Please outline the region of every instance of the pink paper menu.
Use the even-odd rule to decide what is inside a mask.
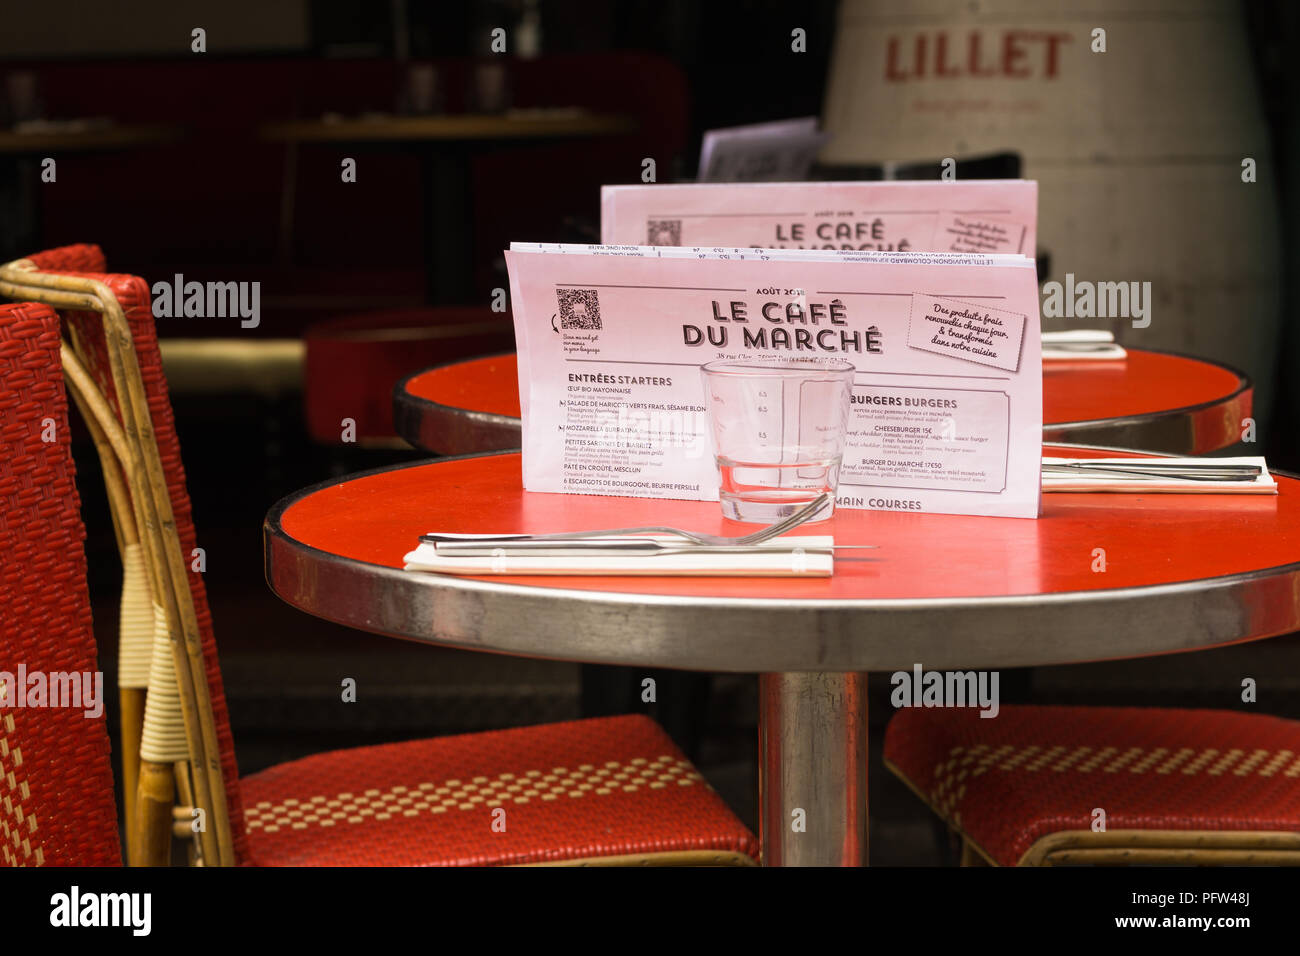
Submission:
[[[1035,256],[1038,183],[1024,180],[972,180],[948,182],[838,182],[653,185],[606,186],[602,188],[602,241],[606,243],[678,246],[709,246],[902,252],[931,251]]]
[[[1036,518],[1039,510],[1042,411],[1039,301],[1033,260],[1018,256],[889,255],[633,247],[553,247],[518,244],[507,254],[520,369],[524,488],[534,491],[716,500],[718,477],[712,454],[700,364],[720,358],[757,360],[790,355],[846,358],[857,366],[849,431],[837,502],[839,507]]]

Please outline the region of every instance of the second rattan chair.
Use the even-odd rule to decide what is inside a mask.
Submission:
[[[1007,865],[1138,864],[1300,865],[1300,722],[1232,711],[1140,708],[1004,706],[993,720],[966,709],[909,709],[898,712],[887,728],[884,751],[885,764],[963,837],[963,863]]]

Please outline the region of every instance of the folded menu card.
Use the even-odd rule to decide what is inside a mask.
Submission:
[[[507,547],[494,549],[496,553],[482,556],[447,555],[439,553],[435,544],[424,541],[404,558],[406,570],[468,575],[506,574],[511,575],[574,575],[828,577],[833,572],[833,538],[829,536],[787,536],[733,551],[688,546],[662,554],[603,554],[595,556],[581,553],[540,555],[510,554]],[[671,543],[681,539],[656,537],[660,541]]]
[[[523,486],[534,491],[716,500],[719,487],[699,366],[717,359],[839,358],[858,367],[837,502],[843,508],[1036,517],[1039,509],[1042,412],[1039,303],[1033,259],[1010,255],[887,254],[776,250],[516,245],[507,253],[518,354],[523,428]]]
[[[940,252],[1035,255],[1038,183],[1024,180],[972,180],[960,181],[764,183],[606,186],[602,188],[602,242],[672,246],[732,246],[853,251]]]
[[[817,116],[794,119],[709,130],[703,136],[697,179],[701,182],[742,182],[804,179],[829,135],[817,131]]]
[[[1070,330],[1043,332],[1041,337],[1043,349],[1042,354],[1044,360],[1091,361],[1104,360],[1114,361],[1124,359],[1128,352],[1115,342],[1113,333],[1105,330],[1074,329]]]
[[[1278,487],[1263,457],[1183,458],[1098,458],[1082,459],[1043,457],[1043,492],[1084,492],[1236,494],[1277,495]],[[1252,476],[1223,480],[1235,470],[1254,471]]]

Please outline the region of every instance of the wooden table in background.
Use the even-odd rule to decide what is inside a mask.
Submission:
[[[163,126],[140,126],[107,124],[73,128],[56,128],[21,133],[10,130],[0,130],[0,154],[38,154],[56,155],[65,152],[83,152],[101,150],[116,150],[174,142],[184,134],[179,128]]]

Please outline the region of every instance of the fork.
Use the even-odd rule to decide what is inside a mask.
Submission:
[[[757,544],[778,536],[810,519],[831,500],[830,492],[824,492],[807,505],[777,522],[758,531],[742,536],[724,536],[703,534],[665,526],[651,526],[635,528],[609,529],[547,534],[485,535],[481,536],[430,534],[422,535],[420,541],[453,546],[446,550],[455,551],[458,543],[470,547],[488,542],[511,544],[523,542],[557,542],[601,538],[615,538],[656,533],[676,535],[693,544],[714,547],[741,547]]]

